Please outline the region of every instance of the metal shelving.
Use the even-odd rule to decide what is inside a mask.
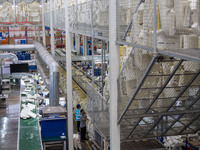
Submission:
[[[142,73],[137,67],[137,64],[130,59],[136,54],[132,53],[129,59],[127,64],[124,69],[121,73],[118,82],[120,94],[119,95],[118,123],[124,128],[121,131],[121,140],[140,139],[149,138],[173,135],[179,135],[184,134],[195,133],[199,130],[198,127],[200,123],[198,119],[200,115],[200,111],[198,109],[200,97],[199,93],[200,89],[200,64],[195,62],[187,61],[177,58],[171,58],[166,56],[158,57],[153,57],[149,65],[148,64]],[[134,77],[134,72],[139,73],[144,75],[138,79]],[[133,73],[131,76],[127,76],[126,72],[128,68],[128,71]],[[130,70],[130,65],[133,65],[132,70]],[[183,69],[188,70],[183,72]]]
[[[95,6],[104,2],[103,0],[92,0],[86,3],[69,6],[69,31],[74,34],[81,35],[112,42],[112,49],[123,45],[130,46],[134,48],[123,68],[118,79],[118,90],[119,94],[118,101],[118,125],[121,127],[121,141],[151,138],[162,136],[196,133],[199,129],[200,122],[198,120],[200,116],[200,111],[198,110],[199,100],[199,89],[200,83],[199,78],[200,60],[199,42],[199,9],[193,8],[192,13],[185,17],[181,16],[178,10],[183,10],[181,6],[188,7],[192,6],[181,1],[173,0],[174,4],[171,9],[175,10],[177,16],[163,16],[163,11],[167,11],[168,7],[163,7],[162,1],[150,0],[131,1],[125,0],[122,1],[118,0],[112,1],[113,7],[116,3],[116,14],[108,14],[117,18],[116,22],[109,22],[107,9],[112,12],[113,8],[109,8],[108,0],[105,6],[105,10],[96,8]],[[74,79],[85,91],[88,95],[88,112],[91,114],[93,123],[106,138],[109,139],[109,133],[113,120],[110,122],[109,116],[113,113],[109,107],[110,102],[94,91],[96,85],[92,85],[81,78],[76,69],[72,74]],[[64,8],[53,11],[54,28],[65,30],[64,22],[67,20],[60,20],[60,13],[64,13]],[[193,19],[197,18],[197,28],[191,25],[192,21],[187,27],[178,22],[190,18],[194,13]],[[100,11],[105,12],[104,16],[107,24],[101,25],[96,19],[102,15]],[[117,37],[108,37],[110,33],[115,36],[114,32],[109,32],[112,26],[117,27],[116,32]],[[50,26],[49,15],[47,11],[45,19],[46,26]],[[81,60],[83,57],[72,58],[72,60]],[[94,62],[94,56],[90,56],[85,59],[92,59]],[[176,29],[173,32],[168,28],[172,25],[171,29]],[[65,61],[60,63],[65,68]],[[199,2],[194,5],[199,8]],[[119,67],[112,64],[112,68]],[[113,38],[116,45],[113,46]],[[110,138],[116,138],[112,135]],[[114,101],[111,101],[112,106]],[[192,41],[189,39],[195,39]],[[116,88],[114,91],[117,92]]]
[[[21,17],[18,13],[17,15],[17,8],[22,8],[17,6],[17,5],[21,2],[17,0],[13,0],[10,5],[6,4],[7,5],[7,9],[8,13],[13,13],[13,16],[6,17],[10,19],[12,19],[8,22],[9,21],[2,21],[1,19],[0,24],[0,26],[4,27],[8,27],[25,26],[42,26],[42,22],[41,22],[42,19],[39,20],[41,21],[36,21],[31,20],[31,16],[28,17],[27,13],[26,15],[25,13],[26,11],[30,11],[30,6],[29,9],[25,8],[25,7],[22,9],[26,9],[28,10],[24,10],[23,14]],[[29,16],[31,13],[32,12],[29,12]],[[31,2],[29,0],[29,2],[27,4]],[[3,4],[1,1],[1,5]],[[11,7],[12,9],[8,8]],[[3,17],[3,15],[0,16]],[[40,18],[42,17],[40,16],[39,16]],[[32,2],[34,2],[33,0]],[[38,5],[39,7],[39,4]]]

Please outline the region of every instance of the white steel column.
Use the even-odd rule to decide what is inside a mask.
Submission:
[[[83,36],[83,52],[84,54],[82,55],[86,56],[88,53],[88,40],[87,36]]]
[[[92,45],[92,122],[94,122],[94,100],[95,102],[94,97],[94,87],[95,89],[94,84],[94,64],[95,66],[94,61],[94,26],[93,22],[94,24],[93,19],[94,19],[93,16],[93,12],[94,0],[91,0],[91,22],[92,34],[92,38],[91,36],[92,42],[91,40],[92,44],[91,47]]]
[[[117,2],[116,0],[109,0],[109,46],[110,54],[109,52],[110,74],[110,146],[111,150],[120,150],[120,127],[117,123],[118,117],[118,111],[117,113],[118,108],[118,104],[117,99],[118,101],[118,96],[117,79],[119,74],[120,68],[120,59],[119,46],[117,46],[115,42],[117,37],[117,32],[116,34],[117,28],[116,6]]]
[[[70,34],[71,46],[71,50],[75,51],[74,50],[74,34],[72,33]],[[66,40],[66,39],[65,38],[65,40]]]
[[[38,40],[40,43],[40,26],[38,26]]]
[[[153,41],[154,55],[157,55],[158,54],[157,45],[157,0],[154,0],[154,5],[153,16],[154,14],[153,19],[154,33],[153,37]]]
[[[75,43],[76,47],[77,55],[80,55],[80,35],[79,34],[75,36]]]
[[[54,34],[53,21],[53,0],[50,0],[50,24],[51,38],[51,53],[53,56],[54,58],[55,54],[55,50],[54,39]]]
[[[14,25],[16,25],[16,4],[15,0],[13,0],[14,10]]]
[[[44,21],[45,23],[44,16],[44,12],[45,14],[44,7],[44,0],[42,0],[42,27],[43,35],[42,33],[43,37],[43,46],[46,47],[46,39],[45,32],[45,28]]]
[[[34,33],[35,35],[34,39],[37,40],[37,34],[36,30],[37,32],[37,27],[35,25],[34,29],[35,29]]]
[[[66,61],[67,79],[67,113],[68,131],[68,148],[69,150],[73,150],[73,115],[72,106],[73,108],[72,101],[72,75],[71,58],[71,54],[72,48],[71,50],[72,44],[70,32],[68,12],[69,0],[65,0],[65,24],[66,32]]]

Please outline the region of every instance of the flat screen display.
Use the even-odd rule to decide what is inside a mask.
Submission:
[[[29,67],[28,63],[24,63],[22,64],[10,64],[10,72],[13,73],[18,73],[25,72],[29,72]]]

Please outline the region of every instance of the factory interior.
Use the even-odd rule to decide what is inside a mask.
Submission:
[[[0,150],[200,150],[200,0],[0,0],[0,137]]]

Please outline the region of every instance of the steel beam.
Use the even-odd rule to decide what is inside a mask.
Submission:
[[[72,100],[73,102],[72,93],[72,63],[71,59],[72,43],[73,38],[72,40],[71,36],[69,22],[69,9],[70,3],[69,5],[69,0],[65,0],[65,23],[66,41],[66,61],[67,79],[67,113],[67,118],[68,136],[68,148],[69,150],[73,150],[74,149],[73,142],[73,109],[72,111],[73,107]]]
[[[54,38],[54,34],[53,19],[53,0],[50,0],[50,13],[49,11],[50,15],[50,26],[51,40],[51,53],[54,58],[55,56],[55,51]]]
[[[174,69],[170,75],[167,79],[162,87],[156,95],[146,110],[145,113],[147,113],[152,106],[163,91],[166,87],[176,72],[180,66],[183,62],[182,58],[177,65],[176,65]]]
[[[161,136],[164,136],[175,123],[181,118],[182,118],[185,113],[181,115],[175,120],[174,121],[165,131],[166,132],[163,132]],[[200,97],[200,93],[199,95],[196,99],[195,97],[195,100],[185,109],[188,110],[198,101],[199,101]]]
[[[123,45],[131,46],[132,47],[137,48],[151,52],[153,52],[154,49],[151,47],[138,44],[126,42],[118,41],[116,41],[116,44]]]
[[[174,100],[165,112],[168,112],[170,109],[182,95],[188,88],[198,76],[200,72],[200,68],[198,71],[193,77],[187,84],[185,87]],[[155,126],[152,126],[148,132],[146,132],[148,133],[143,136],[145,137],[152,131],[162,118],[164,116],[161,116],[156,122],[154,125]]]
[[[120,116],[118,120],[118,125],[120,123],[123,117],[133,101],[139,91],[145,80],[152,68],[157,57],[153,57],[153,58],[150,63],[147,69],[146,70],[146,71],[143,76],[138,85],[135,91],[131,97],[128,103]]]
[[[127,59],[120,72],[118,79],[118,81],[125,68],[126,67],[129,60],[135,48],[133,47]]]
[[[119,126],[117,122],[118,116],[117,117],[118,110],[118,105],[119,105],[117,100],[118,98],[118,94],[117,81],[120,71],[120,58],[119,47],[115,42],[117,38],[117,0],[109,0],[109,44],[109,48],[110,56],[109,54],[110,66],[110,90],[110,149],[113,150],[120,150],[120,124]]]
[[[157,0],[154,0],[153,5],[153,44],[154,52],[153,52],[156,57],[158,55],[157,44]]]
[[[42,26],[43,34],[42,32],[43,38],[43,46],[46,47],[46,41],[45,30],[45,26],[44,22],[45,22],[44,16],[45,12],[44,7],[44,0],[42,0]]]
[[[145,2],[145,0],[140,0],[138,3],[136,8],[135,11],[134,11],[130,21],[128,24],[128,25],[122,38],[122,40],[125,40],[128,32],[130,29],[134,20],[133,19],[134,16],[137,12],[141,4]]]
[[[156,113],[142,114],[134,114],[134,116],[130,116],[132,115],[125,117],[124,115],[124,119],[129,119],[138,118],[142,117],[142,118],[139,122],[138,120],[139,123],[143,118],[143,117],[155,117],[164,116],[177,115],[188,114],[192,113],[196,113],[200,112],[200,110],[179,110],[181,111],[177,111],[163,112]],[[135,125],[136,126],[139,124]]]
[[[192,123],[200,117],[200,113],[195,117],[193,118],[191,122],[186,125],[178,134],[178,135],[182,134],[184,130],[188,128]]]
[[[158,49],[158,53],[164,55],[166,55],[170,57],[175,57],[190,61],[198,63],[200,63],[200,51],[197,49],[178,49],[162,50]],[[188,53],[189,52],[191,53]]]

